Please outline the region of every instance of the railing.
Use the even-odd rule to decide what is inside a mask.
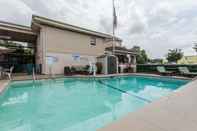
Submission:
[[[52,71],[52,66],[49,66],[49,75],[50,79],[56,80],[55,79],[54,75]]]
[[[88,59],[89,58],[83,57],[79,59],[87,62],[88,62],[89,66],[89,72],[90,74],[93,73],[93,76],[96,76],[97,67],[96,66],[96,62],[93,62]]]
[[[33,80],[35,83],[36,79],[35,68],[33,66],[32,73]]]
[[[93,76],[96,76],[96,70],[97,72],[96,65],[95,63],[91,63],[89,64],[90,68],[89,66],[90,70],[90,73],[93,73]]]

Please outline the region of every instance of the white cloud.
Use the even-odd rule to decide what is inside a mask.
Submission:
[[[149,55],[154,58],[159,57],[164,57],[168,50],[172,48],[179,48],[183,49],[186,55],[190,55],[195,53],[192,49],[192,43],[197,40],[197,15],[196,17],[197,7],[196,9],[197,3],[193,0],[147,0],[124,0],[120,1],[116,0],[117,13],[118,17],[118,26],[117,35],[122,38],[124,42],[123,44],[130,48],[134,45],[138,45],[146,49]],[[63,21],[72,24],[84,27],[103,32],[112,33],[112,13],[111,0],[98,0],[100,1],[92,0],[24,0],[0,0],[0,20],[2,20],[19,23],[29,25],[31,20],[31,14],[35,14]]]
[[[17,23],[25,25],[29,25],[30,24],[31,14],[34,12],[31,9],[22,2],[19,0],[0,0],[0,20],[7,21],[15,23]]]

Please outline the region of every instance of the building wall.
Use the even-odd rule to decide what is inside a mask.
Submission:
[[[67,66],[71,67],[72,66],[84,66],[89,65],[89,61],[94,62],[92,61],[96,61],[96,60],[95,56],[83,55],[81,55],[79,59],[75,59],[72,55],[73,54],[57,53],[48,53],[45,55],[50,56],[57,58],[57,61],[55,62],[51,65],[49,64],[50,62],[46,62],[46,68],[47,66],[46,74],[50,74],[49,69],[50,65],[51,67],[51,72],[54,74],[63,74],[64,70],[64,67]],[[45,60],[47,61],[47,59]]]
[[[197,64],[197,56],[184,56],[184,57],[176,63],[180,64]]]
[[[100,38],[97,38],[96,41],[96,46],[90,46],[91,36],[69,31],[57,29],[56,28],[46,27],[46,44],[47,42],[46,50],[47,52],[70,53],[78,53],[86,55],[89,55],[98,56],[103,54],[105,49],[104,39]]]
[[[48,74],[49,72],[49,65],[48,60],[47,62],[48,57],[53,57],[57,58],[57,61],[53,63],[52,70],[54,74],[63,74],[65,65],[66,66],[73,65],[89,65],[88,61],[96,61],[96,57],[97,57],[104,54],[105,52],[105,48],[110,45],[107,45],[110,43],[106,42],[103,38],[96,37],[96,46],[94,46],[90,45],[91,38],[92,36],[69,31],[65,30],[62,30],[50,27],[44,26],[42,26],[40,33],[40,40],[41,45],[40,45],[42,53],[39,54],[43,57],[40,61],[42,61],[42,73],[44,74]],[[82,57],[82,60],[75,60],[75,55]],[[83,58],[90,59],[88,60],[84,60]]]

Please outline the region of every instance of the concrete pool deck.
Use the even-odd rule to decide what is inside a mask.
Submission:
[[[9,80],[0,80],[0,96],[1,94],[5,89],[9,83]]]
[[[197,80],[194,80],[186,85],[182,88],[172,93],[166,97],[164,97],[159,100],[154,102],[135,112],[129,114],[123,118],[96,131],[196,131],[197,129]]]

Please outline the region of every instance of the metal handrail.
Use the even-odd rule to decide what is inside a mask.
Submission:
[[[35,68],[33,67],[32,74],[33,80],[35,83],[36,79]]]

